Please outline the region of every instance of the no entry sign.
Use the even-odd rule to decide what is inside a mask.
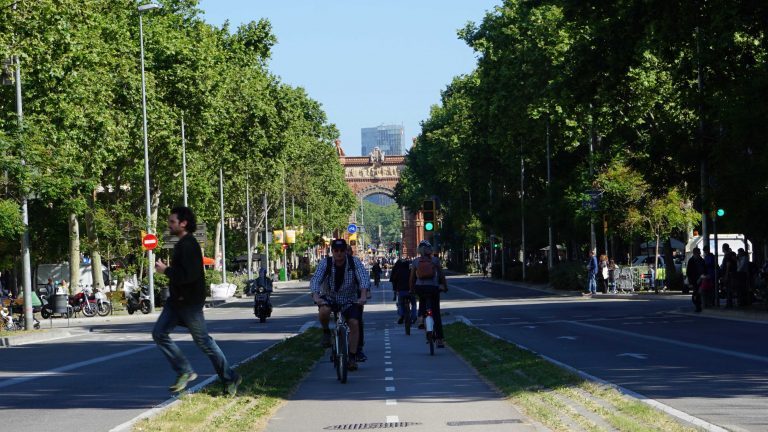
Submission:
[[[153,234],[146,234],[143,238],[142,240],[142,244],[145,249],[150,250],[155,249],[158,244],[158,238]]]

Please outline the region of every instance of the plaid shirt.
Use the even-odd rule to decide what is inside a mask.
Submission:
[[[348,255],[346,259],[343,267],[345,272],[342,286],[337,290],[329,288],[335,284],[336,267],[332,262],[330,271],[326,280],[323,280],[327,266],[327,259],[321,260],[310,282],[310,290],[311,294],[325,295],[330,300],[342,305],[350,302],[355,303],[359,299],[358,288],[359,281],[359,289],[366,290],[370,289],[370,278],[361,261],[356,257]],[[349,264],[346,260],[351,258],[354,263],[354,272],[349,270]]]

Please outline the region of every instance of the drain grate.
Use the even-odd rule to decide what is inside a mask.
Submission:
[[[325,427],[324,430],[359,430],[374,429],[397,428],[405,428],[405,427],[421,425],[421,423],[415,422],[385,422],[381,423],[360,423],[354,424],[336,425]]]
[[[513,423],[516,424],[522,423],[522,421],[518,419],[504,419],[500,420],[487,420],[465,421],[453,421],[447,422],[447,426],[460,426],[483,425],[509,424]]]

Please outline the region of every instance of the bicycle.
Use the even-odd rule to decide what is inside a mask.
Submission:
[[[343,307],[337,303],[328,303],[333,314],[333,319],[336,324],[331,330],[332,338],[332,352],[330,358],[336,371],[337,378],[342,384],[347,382],[349,358],[349,327],[342,312],[353,303],[348,303]]]
[[[435,347],[434,321],[432,307],[432,301],[430,296],[424,296],[425,306],[425,312],[424,323],[426,335],[427,343],[429,346],[430,355],[434,355]]]
[[[405,332],[406,336],[411,334],[411,327],[412,323],[411,314],[411,294],[407,294],[400,299],[402,306],[403,317],[404,321]]]

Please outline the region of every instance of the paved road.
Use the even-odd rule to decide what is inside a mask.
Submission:
[[[167,388],[175,378],[174,373],[151,339],[151,330],[156,316],[139,314],[106,320],[93,318],[72,323],[85,323],[87,327],[73,327],[74,336],[49,342],[0,349],[0,408],[3,412],[2,425],[13,425],[13,431],[57,431],[74,428],[80,431],[106,431],[131,419],[168,399],[170,395]],[[306,323],[309,310],[305,288],[280,289],[274,296],[275,315],[264,324],[258,323],[251,311],[252,300],[237,301],[206,311],[209,329],[230,361],[236,364],[289,335],[294,334]],[[189,335],[179,331],[174,336],[200,376],[196,384],[215,374],[207,358],[194,346]],[[67,322],[59,320],[56,325]]]
[[[730,430],[767,431],[768,424],[768,346],[765,342],[768,324],[699,316],[686,312],[692,309],[689,296],[632,298],[611,297],[583,298],[579,296],[553,297],[548,293],[477,278],[454,278],[451,283],[454,288],[444,310],[453,314],[461,314],[478,326],[556,360]]]
[[[475,372],[448,349],[436,349],[436,356],[430,356],[425,342],[424,331],[414,328],[410,336],[405,335],[403,327],[395,324],[396,317],[390,284],[384,282],[365,309],[366,335],[365,350],[370,360],[360,364],[360,370],[350,373],[347,384],[338,383],[331,362],[325,359],[318,363],[287,404],[280,409],[268,424],[267,432],[294,432],[331,430],[371,429],[385,423],[405,427],[418,425],[420,430],[447,430],[462,432],[482,430],[503,431],[531,431],[548,429],[533,424],[477,376]]]

